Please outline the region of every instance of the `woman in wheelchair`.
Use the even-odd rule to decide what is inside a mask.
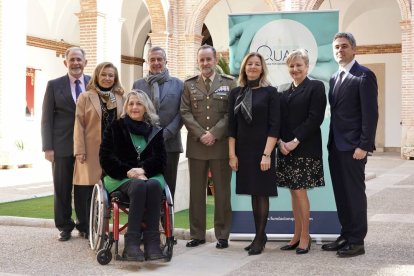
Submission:
[[[100,150],[100,162],[106,176],[103,177],[105,187],[109,193],[120,191],[128,196],[130,201],[128,219],[128,226],[125,236],[125,247],[122,255],[124,259],[138,261],[159,259],[164,257],[160,247],[159,221],[160,215],[160,203],[165,182],[162,174],[166,165],[166,152],[163,137],[163,131],[158,125],[158,119],[153,104],[147,95],[138,89],[127,94],[121,118],[113,122],[104,135]],[[140,248],[142,234],[144,245],[144,253]],[[145,229],[141,228],[145,210]]]

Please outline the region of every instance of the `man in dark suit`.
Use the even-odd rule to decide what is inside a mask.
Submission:
[[[42,139],[42,148],[45,154],[45,158],[52,163],[52,168],[54,187],[54,209],[55,225],[60,230],[59,241],[68,241],[71,237],[71,232],[74,228],[75,224],[71,217],[72,213],[72,184],[74,163],[73,146],[73,135],[76,105],[77,97],[85,88],[91,77],[83,75],[83,70],[87,63],[84,50],[78,47],[72,47],[66,50],[64,63],[68,70],[68,74],[48,82],[44,98],[42,109],[41,129]]]
[[[365,192],[365,167],[367,160],[367,153],[375,150],[375,137],[378,118],[378,106],[377,99],[378,89],[375,73],[355,61],[356,41],[351,33],[336,33],[333,42],[333,50],[335,58],[339,65],[339,71],[333,75],[330,81],[329,101],[331,108],[331,119],[328,145],[329,155],[329,164],[339,220],[341,224],[341,233],[337,240],[322,246],[322,250],[337,251],[338,257],[350,257],[365,254],[364,239],[367,233],[367,200]]]
[[[191,241],[186,244],[187,247],[194,247],[205,243],[206,225],[206,194],[208,170],[211,170],[215,191],[215,198],[214,228],[217,241],[216,248],[220,249],[227,248],[231,222],[230,186],[231,176],[231,170],[228,157],[228,96],[231,90],[237,86],[233,77],[216,73],[215,68],[217,62],[216,51],[212,46],[204,45],[197,50],[197,61],[201,74],[188,78],[184,83],[184,90],[181,103],[181,114],[185,125],[188,131],[186,155],[188,159],[190,184],[190,201],[189,212]]]
[[[147,61],[149,64],[149,74],[144,78],[135,81],[133,85],[133,89],[138,89],[143,91],[148,94],[153,103],[160,118],[160,124],[163,129],[163,133],[167,155],[167,165],[164,176],[173,197],[174,197],[176,186],[177,171],[180,153],[183,152],[180,130],[183,124],[180,113],[180,108],[181,96],[183,92],[183,82],[177,78],[170,76],[166,67],[167,61],[165,50],[160,47],[151,47],[148,53]]]

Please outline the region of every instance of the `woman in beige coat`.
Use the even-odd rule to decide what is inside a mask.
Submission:
[[[106,128],[116,119],[120,117],[124,101],[123,96],[124,90],[121,86],[117,69],[111,62],[103,62],[95,68],[92,78],[88,84],[86,92],[81,93],[77,101],[74,131],[74,144],[75,164],[73,180],[74,186],[74,196],[75,210],[77,218],[77,226],[80,236],[87,238],[89,230],[89,213],[91,196],[94,184],[98,182],[101,177],[102,171],[99,161],[99,150],[103,134]]]

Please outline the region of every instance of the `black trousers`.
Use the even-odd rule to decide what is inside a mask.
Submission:
[[[94,186],[78,185],[74,185],[74,199],[75,209],[77,220],[76,228],[79,232],[89,233],[89,225],[90,211],[91,199]]]
[[[164,173],[164,177],[167,183],[173,198],[174,199],[175,192],[176,186],[177,172],[179,160],[179,152],[167,152],[167,161],[166,168]]]
[[[160,208],[161,206],[162,190],[158,181],[150,179],[148,180],[133,179],[120,186],[117,190],[118,190],[128,195],[130,203],[128,218],[128,225],[127,234],[138,234],[142,232],[141,226],[144,216],[145,211],[145,222],[147,226],[146,231],[159,231]]]
[[[74,156],[62,157],[54,156],[54,162],[52,162],[52,170],[54,186],[54,214],[55,226],[61,231],[71,231],[75,228],[75,224],[71,217],[72,215],[72,184],[74,165]]]
[[[329,165],[332,181],[338,216],[340,222],[342,227],[341,232],[341,236],[347,239],[349,243],[356,244],[364,244],[364,239],[367,233],[368,228],[367,223],[367,198],[365,192],[365,166],[367,161],[367,157],[361,160],[357,160],[353,158],[353,151],[339,151],[336,147],[334,143],[332,143],[329,150]]]

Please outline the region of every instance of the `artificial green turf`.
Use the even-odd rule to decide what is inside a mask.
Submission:
[[[25,217],[38,218],[53,219],[54,217],[53,196],[48,196],[46,197],[42,197],[31,199],[12,202],[4,203],[0,203],[0,216],[10,216]],[[175,213],[174,220],[175,224],[174,228],[181,228],[188,229],[189,227],[188,209]],[[213,221],[214,211],[214,196],[208,196],[207,201],[207,229],[210,229],[214,227]],[[120,223],[122,224],[127,221],[127,215],[121,212],[120,217]],[[73,209],[73,218],[75,213]]]
[[[175,223],[175,228],[181,228],[188,229],[189,227],[189,214],[188,209],[177,212],[176,212],[174,217]],[[214,220],[213,222],[214,214],[214,197],[212,196],[208,196],[207,199],[207,204],[206,208],[207,212],[206,225],[207,229],[210,229],[214,227]]]
[[[4,203],[0,203],[0,216],[8,216],[27,217],[38,218],[53,219],[54,213],[53,196],[48,196],[46,197],[42,197],[31,199],[12,202]]]

